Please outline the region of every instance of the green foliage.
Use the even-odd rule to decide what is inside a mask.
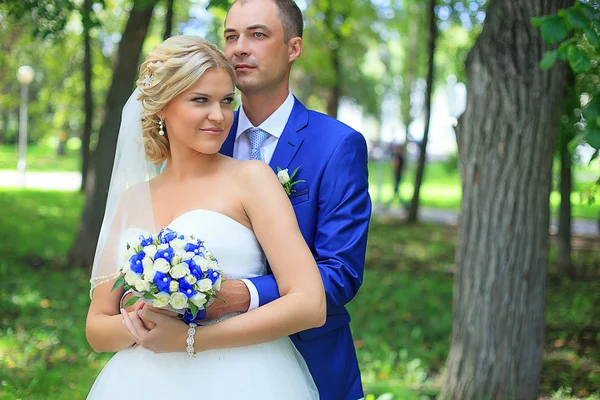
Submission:
[[[597,111],[600,107],[600,84],[591,78],[599,76],[600,70],[600,5],[596,3],[587,1],[578,1],[575,5],[569,8],[560,10],[556,15],[549,15],[532,18],[532,24],[540,29],[542,37],[547,44],[558,44],[557,49],[546,52],[541,60],[540,67],[544,70],[550,69],[558,59],[568,61],[570,67],[578,76],[579,81],[588,80],[588,84],[581,93],[586,93],[592,97],[587,103],[581,105],[581,116],[584,122],[582,130],[582,135],[578,138],[579,142],[584,141],[596,149],[600,149],[600,122]],[[589,75],[588,79],[579,75]]]

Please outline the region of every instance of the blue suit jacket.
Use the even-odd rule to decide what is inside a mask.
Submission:
[[[327,300],[327,320],[324,326],[295,334],[290,337],[306,361],[323,400],[355,400],[363,397],[360,373],[349,325],[350,317],[345,306],[356,294],[362,283],[371,203],[368,191],[367,149],[364,136],[335,119],[320,113],[308,110],[296,98],[293,110],[275,149],[270,165],[273,170],[289,168],[290,174],[296,167],[300,167],[294,180],[306,180],[292,187],[295,191],[289,196],[303,236],[314,256],[322,276]],[[251,279],[259,292],[259,304],[263,305],[279,297],[278,287],[272,274]],[[239,114],[236,113],[232,128],[221,150],[224,155],[232,156]]]

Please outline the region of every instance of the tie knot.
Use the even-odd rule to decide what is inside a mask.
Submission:
[[[260,149],[263,144],[271,135],[267,132],[259,128],[254,127],[248,128],[245,132],[248,137],[249,138],[252,150],[256,150]]]
[[[250,141],[251,149],[250,159],[252,160],[256,159],[259,160],[263,160],[260,150],[263,144],[271,135],[267,132],[259,128],[253,127],[252,128],[248,128],[245,132]]]

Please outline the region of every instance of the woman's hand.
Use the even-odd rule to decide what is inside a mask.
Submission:
[[[181,352],[185,352],[188,326],[183,322],[164,313],[151,306],[141,303],[136,306],[132,319],[124,309],[120,309],[123,317],[123,321],[129,333],[136,343],[147,349],[156,353]],[[151,330],[145,326],[154,326]],[[154,308],[153,312],[150,307]]]

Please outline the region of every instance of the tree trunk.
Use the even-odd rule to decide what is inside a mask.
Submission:
[[[572,178],[572,164],[571,153],[569,152],[567,140],[559,140],[560,150],[560,190],[561,200],[559,212],[559,227],[557,240],[558,244],[558,265],[561,272],[572,278],[575,278],[575,271],[571,255],[571,244],[572,236],[571,227],[572,219],[571,206]]]
[[[84,128],[82,136],[81,159],[82,160],[81,171],[82,180],[80,190],[84,193],[88,180],[88,175],[89,171],[91,154],[90,145],[92,130],[94,105],[93,104],[92,71],[92,56],[90,31],[92,27],[91,17],[93,0],[84,0],[83,9],[83,31],[84,51],[83,70],[85,90],[84,91],[84,107],[85,117]]]
[[[446,378],[441,398],[451,400],[532,400],[538,397],[543,350],[546,271],[548,263],[549,235],[549,201],[552,162],[565,76],[565,64],[558,64],[549,72],[541,72],[539,62],[547,48],[538,30],[531,25],[531,17],[554,13],[569,5],[569,0],[548,1],[544,0],[496,0],[489,3],[484,28],[466,61],[469,94],[467,107],[457,130],[459,162],[463,193],[456,260],[457,266],[454,288],[454,315],[451,347],[446,365]]]
[[[103,121],[99,133],[99,139],[95,154],[95,159],[103,161],[96,164],[94,170],[94,189],[89,191],[85,203],[81,224],[74,244],[70,252],[68,262],[68,266],[90,266],[93,261],[95,248],[102,222],[114,159],[121,114],[122,109],[131,93],[136,79],[138,63],[143,43],[147,33],[155,2],[148,0],[135,0],[117,52],[113,78],[107,96]]]
[[[428,51],[428,72],[426,82],[427,86],[425,100],[425,115],[424,134],[420,148],[420,152],[415,180],[413,197],[408,211],[407,222],[416,222],[418,217],[418,211],[420,190],[425,170],[426,156],[426,149],[428,140],[431,112],[431,103],[433,92],[434,62],[435,48],[435,44],[437,36],[437,29],[435,11],[436,0],[429,0],[428,16],[429,20]]]
[[[337,118],[337,116],[341,94],[341,68],[338,50],[332,50],[332,60],[334,71],[335,71],[336,81],[330,92],[330,98],[327,105],[327,114],[333,118]]]
[[[560,159],[560,179],[559,188],[561,197],[561,201],[559,211],[559,227],[557,239],[557,262],[559,271],[573,279],[575,278],[575,270],[571,255],[572,243],[572,216],[571,203],[572,181],[572,155],[569,150],[569,142],[575,137],[576,133],[574,126],[576,120],[572,111],[580,106],[579,94],[576,89],[575,73],[569,67],[566,72],[565,97],[563,104],[563,116],[566,116],[566,123],[561,121],[559,133],[558,146],[558,152]]]
[[[409,40],[408,51],[406,59],[406,67],[403,79],[403,84],[401,108],[402,119],[406,127],[405,138],[405,144],[410,143],[409,127],[412,122],[411,112],[411,102],[412,86],[414,81],[414,77],[417,64],[417,47],[419,20],[415,14],[410,22],[409,33]]]
[[[163,36],[165,40],[171,36],[172,34],[172,29],[174,13],[174,0],[167,0],[167,11],[165,19],[165,32]]]

